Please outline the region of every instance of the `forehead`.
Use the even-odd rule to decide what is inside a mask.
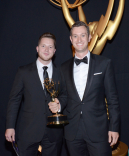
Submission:
[[[85,33],[87,34],[87,30],[85,26],[80,26],[78,27],[74,27],[72,30],[72,35],[76,34],[80,34]]]
[[[40,44],[41,44],[54,45],[54,40],[50,38],[45,37],[40,40]]]

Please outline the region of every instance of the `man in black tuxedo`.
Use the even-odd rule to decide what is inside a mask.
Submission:
[[[55,104],[54,109],[58,111],[62,111],[66,104],[66,92],[62,77],[60,71],[52,62],[52,58],[55,53],[56,40],[54,35],[50,33],[46,33],[39,37],[38,45],[36,48],[38,55],[37,61],[27,65],[19,68],[17,72],[11,92],[7,110],[6,132],[5,133],[6,140],[10,142],[15,141],[15,126],[16,128],[16,140],[19,148],[20,156],[36,156],[38,151],[39,144],[43,145],[42,146],[42,156],[60,156],[62,141],[63,129],[58,127],[50,127],[46,126],[47,124],[47,116],[53,115],[49,109],[48,104],[51,100],[51,98],[44,87],[43,82],[47,77],[52,78],[54,82],[60,81],[60,92],[58,98],[59,99],[55,99],[56,103]],[[17,126],[15,125],[17,121]]]
[[[63,64],[61,68],[63,73],[66,84],[67,91],[68,101],[66,108],[64,112],[67,116],[69,121],[69,124],[65,126],[65,136],[70,156],[88,156],[86,155],[95,156],[111,156],[112,154],[110,146],[115,145],[117,141],[119,136],[119,108],[117,92],[116,90],[114,74],[112,65],[111,60],[101,56],[90,53],[88,49],[88,41],[89,43],[91,38],[88,27],[84,22],[79,21],[72,25],[70,36],[71,42],[75,49],[75,57],[69,60]],[[106,105],[105,100],[105,96],[108,104],[109,116],[109,121],[108,121]],[[55,112],[54,111],[51,107],[51,111]]]

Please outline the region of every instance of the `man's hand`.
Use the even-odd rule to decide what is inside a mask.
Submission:
[[[49,108],[50,109],[52,113],[57,113],[60,109],[60,104],[58,99],[56,98],[55,97],[55,102],[51,102],[48,104]]]
[[[15,130],[13,129],[6,129],[5,136],[7,141],[11,142],[15,141]]]
[[[110,146],[112,146],[116,144],[118,140],[119,136],[119,134],[120,133],[116,132],[109,131],[108,133]]]

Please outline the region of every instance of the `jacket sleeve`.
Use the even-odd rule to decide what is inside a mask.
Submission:
[[[117,90],[116,88],[115,77],[112,64],[110,59],[109,62],[108,62],[105,74],[104,83],[105,88],[105,92],[107,100],[109,115],[109,131],[119,132],[120,115],[119,105],[118,98]]]
[[[6,124],[6,129],[10,128],[14,128],[15,130],[15,125],[17,118],[17,116],[21,102],[23,93],[23,83],[22,79],[21,72],[20,68],[19,68],[16,74],[13,85],[9,98],[9,100],[7,108]]]

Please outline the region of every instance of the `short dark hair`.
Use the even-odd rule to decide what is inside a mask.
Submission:
[[[74,27],[76,27],[85,26],[87,31],[88,37],[90,33],[89,28],[85,23],[81,21],[78,21],[74,23],[71,28],[70,32],[70,36],[72,36],[72,31]]]
[[[54,35],[51,33],[47,32],[43,34],[39,37],[38,44],[39,45],[42,38],[50,38],[54,40],[54,45],[56,48],[56,39]]]

